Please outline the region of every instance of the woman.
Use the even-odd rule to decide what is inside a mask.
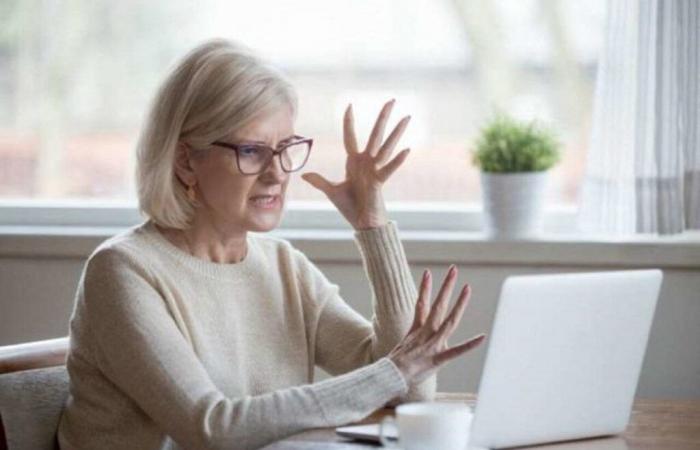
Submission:
[[[67,362],[72,390],[58,429],[61,449],[251,449],[311,427],[333,426],[360,419],[393,399],[431,399],[438,366],[477,345],[483,336],[448,349],[446,341],[458,324],[468,300],[468,287],[463,289],[453,309],[446,311],[457,273],[453,266],[431,308],[429,304],[431,277],[426,271],[417,295],[394,224],[387,220],[380,187],[409,155],[407,149],[391,158],[395,146],[409,121],[405,117],[384,141],[384,128],[394,102],[385,104],[364,151],[356,144],[351,107],[345,113],[346,180],[333,184],[314,172],[302,177],[327,195],[354,228],[374,294],[374,317],[371,324],[347,305],[338,295],[338,291],[303,254],[281,239],[247,233],[268,231],[279,225],[290,173],[302,168],[308,157],[312,140],[295,135],[296,97],[285,77],[242,48],[225,41],[212,41],[192,50],[174,70],[158,92],[138,146],[137,180],[140,206],[148,221],[103,243],[89,259],[80,282],[71,327],[71,347]],[[313,369],[317,365],[336,377],[313,384]]]

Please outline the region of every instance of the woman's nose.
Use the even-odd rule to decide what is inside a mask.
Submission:
[[[272,159],[263,173],[263,175],[271,181],[281,182],[285,180],[288,175],[282,168],[281,163],[281,154],[275,154]]]

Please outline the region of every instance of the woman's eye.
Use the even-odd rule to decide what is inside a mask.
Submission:
[[[240,156],[250,157],[257,156],[258,156],[261,151],[261,150],[254,146],[245,146],[243,147],[239,147],[239,152]]]

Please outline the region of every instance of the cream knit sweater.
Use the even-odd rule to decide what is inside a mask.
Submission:
[[[70,328],[70,351],[67,362],[70,379],[70,396],[59,425],[58,438],[62,450],[105,449],[253,449],[307,428],[335,426],[362,418],[397,397],[427,400],[434,396],[435,377],[411,389],[393,363],[384,357],[406,333],[412,321],[416,292],[395,225],[355,233],[374,294],[374,316],[371,323],[348,306],[338,294],[338,289],[300,252],[283,240],[261,235],[249,235],[247,256],[238,264],[218,264],[197,259],[173,246],[149,221],[103,243],[88,260],[80,282]],[[314,366],[319,366],[336,377],[313,384]]]

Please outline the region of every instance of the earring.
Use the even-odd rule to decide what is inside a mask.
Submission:
[[[186,191],[188,199],[193,203],[196,202],[196,193],[194,189],[193,185],[188,185],[187,192]]]

